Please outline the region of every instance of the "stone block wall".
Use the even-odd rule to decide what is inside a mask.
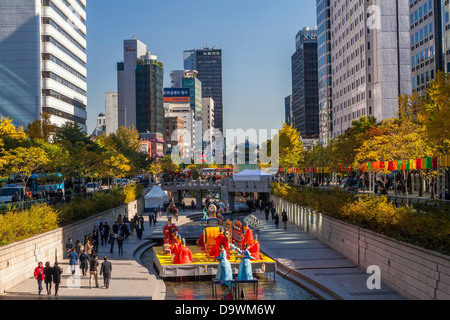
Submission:
[[[33,276],[34,269],[41,260],[44,263],[49,260],[52,265],[57,260],[63,260],[65,252],[65,245],[69,237],[73,238],[74,243],[78,239],[84,243],[84,236],[92,232],[94,225],[98,225],[99,222],[107,222],[111,226],[119,215],[132,217],[136,214],[142,214],[144,210],[144,206],[143,197],[128,204],[106,211],[81,221],[62,228],[57,229],[8,245],[0,247],[0,295],[11,288],[25,280]]]
[[[271,197],[279,214],[286,209],[289,221],[309,233],[328,246],[332,248],[365,270],[370,266],[375,265],[380,268],[382,281],[407,299],[416,300],[450,300],[450,256],[445,255],[396,240],[360,227],[354,226],[289,202],[272,195]]]

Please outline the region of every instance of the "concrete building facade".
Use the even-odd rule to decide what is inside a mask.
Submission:
[[[332,90],[333,106],[333,136],[336,137],[344,133],[352,125],[352,121],[364,116],[373,116],[379,121],[397,116],[398,108],[398,95],[412,93],[411,76],[411,52],[409,14],[409,0],[384,1],[380,0],[361,1],[357,0],[331,0],[331,31],[332,43],[331,48],[333,80]]]

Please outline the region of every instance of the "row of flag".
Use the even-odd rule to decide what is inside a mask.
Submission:
[[[450,167],[450,155],[441,155],[434,157],[428,157],[416,159],[393,161],[385,161],[369,162],[361,164],[359,167],[350,166],[340,166],[334,170],[329,167],[314,167],[302,168],[280,169],[280,172],[287,173],[327,173],[338,172],[342,173],[349,172],[360,172],[397,171],[429,169],[438,169],[438,163],[441,168]]]

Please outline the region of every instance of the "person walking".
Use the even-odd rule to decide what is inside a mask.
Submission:
[[[139,219],[138,219],[136,223],[137,238],[140,240],[142,239],[142,235],[144,227],[143,224],[143,220]]]
[[[266,206],[264,210],[265,214],[266,221],[270,220],[269,219],[269,215],[270,211],[269,206]]]
[[[84,247],[80,240],[77,240],[75,246],[75,252],[80,256],[82,252],[84,249]]]
[[[282,220],[284,227],[284,229],[287,229],[287,223],[288,219],[287,214],[285,210],[283,210],[282,213]]]
[[[42,284],[42,283],[45,278],[43,263],[41,262],[39,262],[37,267],[35,268],[34,272],[34,276],[37,281],[38,287],[38,294],[40,295],[43,289]]]
[[[270,210],[271,211],[272,219],[273,221],[275,218],[276,211],[275,207],[272,206]]]
[[[98,268],[99,264],[96,255],[95,254],[89,262],[89,269],[90,273],[89,284],[90,290],[92,287],[92,278],[96,279],[95,280],[96,287],[99,287],[98,278]]]
[[[109,241],[110,245],[110,253],[113,253],[114,245],[116,238],[116,234],[112,231],[110,231]]]
[[[82,276],[87,276],[87,271],[89,267],[89,262],[90,258],[89,257],[84,250],[83,250],[79,258],[80,264],[80,268],[82,272]]]
[[[51,295],[51,291],[53,278],[53,269],[51,266],[49,261],[48,260],[45,264],[44,273],[44,281],[46,285],[47,295]]]
[[[121,255],[123,255],[123,246],[124,238],[123,234],[119,234],[117,237],[118,250],[118,254]]]
[[[73,247],[74,247],[73,239],[71,238],[69,238],[67,244],[66,242],[66,247],[65,245],[66,249],[67,256],[68,258],[68,255]]]
[[[100,275],[103,275],[104,283],[105,288],[108,289],[109,287],[111,277],[112,269],[112,265],[110,261],[109,262],[107,256],[104,256],[104,261],[101,266],[100,271]]]
[[[108,239],[110,231],[110,228],[106,221],[102,229],[102,246],[108,244]]]
[[[56,262],[54,263],[53,272],[53,280],[55,287],[55,296],[59,296],[58,295],[59,286],[61,282],[61,275],[63,272],[63,268],[59,267],[58,262]]]
[[[136,221],[134,218],[129,221],[130,227],[131,236],[134,236],[134,232],[136,227]]]
[[[86,243],[85,246],[85,252],[91,257],[93,256],[94,252],[94,246],[93,246],[91,238],[88,238]]]
[[[72,277],[75,273],[75,270],[78,263],[79,257],[75,250],[75,248],[72,248],[69,254],[69,264],[71,269]]]
[[[96,252],[98,252],[99,236],[99,230],[97,226],[94,226],[92,233],[93,249]]]
[[[278,214],[275,213],[274,220],[275,225],[278,230],[279,221],[279,217]]]

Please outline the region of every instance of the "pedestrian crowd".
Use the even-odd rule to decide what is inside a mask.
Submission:
[[[69,238],[65,245],[66,257],[68,259],[71,275],[75,276],[77,265],[81,270],[81,276],[85,277],[89,275],[89,287],[99,287],[98,275],[103,275],[104,287],[109,288],[112,270],[112,265],[107,256],[102,257],[104,261],[100,264],[98,260],[98,256],[99,246],[109,246],[110,253],[113,254],[117,243],[117,255],[123,255],[123,242],[136,234],[137,239],[141,240],[144,229],[144,219],[142,215],[136,215],[131,219],[120,215],[111,227],[107,222],[100,222],[99,226],[94,226],[92,231],[89,235],[85,235],[83,243],[79,239],[74,243],[73,238]],[[34,271],[34,276],[38,284],[38,292],[40,296],[43,289],[43,284],[45,284],[47,295],[51,295],[52,287],[52,283],[54,284],[55,296],[57,296],[63,270],[56,261],[53,267],[49,264],[51,263],[46,261],[45,266],[40,261]],[[100,272],[98,269],[100,265]]]

